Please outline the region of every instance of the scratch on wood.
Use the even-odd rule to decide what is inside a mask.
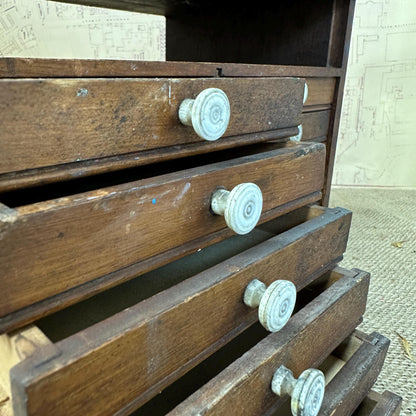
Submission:
[[[191,186],[191,183],[187,182],[181,192],[176,196],[172,205],[176,207],[178,202],[181,201],[181,200],[189,190]]]

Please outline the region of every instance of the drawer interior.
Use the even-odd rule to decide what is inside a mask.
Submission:
[[[137,303],[177,284],[225,260],[265,241],[296,226],[304,223],[325,213],[327,209],[317,206],[306,206],[291,212],[283,216],[267,222],[259,226],[247,235],[237,235],[207,247],[196,252],[124,283],[74,305],[38,320],[35,324],[54,342],[61,340],[75,333],[107,318]],[[324,277],[320,279],[322,287],[317,290],[328,287],[330,277]],[[311,298],[316,291],[307,289],[304,296],[309,293]],[[337,279],[336,275],[333,279]]]
[[[270,334],[258,323],[256,323],[249,328],[211,356],[198,365],[143,406],[132,414],[136,416],[142,416],[151,414],[153,416],[164,415],[171,410],[215,376],[240,357],[247,351]],[[313,299],[311,292],[316,297],[325,291],[323,284],[322,286],[307,287],[298,293],[298,298],[294,314],[301,309]],[[334,270],[324,274],[323,279],[335,283],[346,275]],[[347,359],[348,355],[342,353],[342,348],[337,356]]]

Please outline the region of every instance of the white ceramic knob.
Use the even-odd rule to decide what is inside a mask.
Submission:
[[[244,303],[250,307],[259,307],[258,314],[260,323],[270,332],[276,332],[283,328],[291,317],[296,301],[296,287],[292,282],[284,280],[278,280],[269,285],[267,289],[265,284],[255,278],[246,287],[244,295]]]
[[[302,124],[298,126],[298,134],[295,136],[291,136],[290,139],[291,141],[300,142],[302,140],[303,130]]]
[[[260,217],[262,209],[263,201],[261,190],[258,186],[252,183],[244,183],[238,185],[231,190],[231,192],[224,189],[218,189],[213,193],[211,201],[211,209],[215,214],[224,216],[227,226],[235,232],[241,235],[249,233],[256,225]]]
[[[193,127],[197,135],[206,140],[211,141],[219,139],[225,132],[228,126],[230,118],[230,104],[227,96],[222,90],[215,88],[209,88],[204,90],[194,99],[185,99],[181,104],[179,108],[179,119],[184,125]]]
[[[306,82],[305,81],[304,88],[304,94],[303,99],[303,103],[304,105],[308,97],[308,86]]]
[[[273,392],[280,396],[287,394],[291,395],[291,410],[293,416],[314,416],[318,415],[324,397],[325,387],[325,379],[324,375],[320,370],[314,369],[308,369],[301,373],[297,381],[294,377],[292,371],[282,366],[275,372],[271,386]]]

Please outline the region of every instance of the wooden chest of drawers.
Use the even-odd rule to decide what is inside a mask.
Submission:
[[[308,0],[238,8],[231,2],[219,13],[214,2],[104,1],[78,2],[162,14],[167,17],[168,62],[0,59],[1,148],[0,167],[0,257],[3,271],[0,283],[1,415],[163,415],[247,415],[302,414],[304,406],[321,415],[374,414],[393,414],[401,406],[399,397],[369,393],[382,366],[389,342],[380,334],[367,335],[355,330],[364,315],[370,276],[367,272],[336,267],[346,248],[352,213],[342,208],[327,209],[354,2],[347,0],[326,0],[312,7]],[[292,382],[285,395],[275,375],[280,368]],[[320,380],[311,394],[299,386],[313,374]]]

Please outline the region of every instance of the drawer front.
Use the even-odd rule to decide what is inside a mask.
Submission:
[[[330,110],[322,110],[324,111],[309,112],[303,113],[301,122],[302,126],[302,140],[320,141],[328,136],[329,131],[329,127],[331,112]]]
[[[369,392],[371,387],[375,383],[383,365],[388,349],[390,342],[387,338],[378,333],[374,333],[367,335],[355,330],[353,335],[343,342],[339,348],[331,354],[328,360],[326,360],[320,368],[324,372],[327,384],[325,394],[319,414],[321,416],[350,416],[363,400]],[[336,372],[337,362],[344,362],[343,367]],[[354,344],[359,344],[358,350]],[[353,352],[348,350],[356,350]]]
[[[165,147],[204,141],[194,131],[192,127],[185,126],[179,121],[178,110],[182,100],[189,98],[194,99],[203,89],[218,88],[225,92],[230,102],[231,118],[224,137],[297,126],[300,122],[304,84],[304,80],[296,78],[257,78],[235,79],[230,78],[184,79],[114,79],[78,79],[0,80],[0,111],[2,115],[0,146],[5,157],[0,158],[0,173],[10,172],[95,159]]]
[[[243,304],[244,289],[252,279],[259,278],[267,285],[278,279],[290,280],[295,283],[298,291],[331,265],[345,250],[352,213],[342,209],[326,209],[315,207],[314,212],[315,217],[283,233],[273,237],[215,266],[120,313],[57,343],[57,356],[43,364],[35,359],[24,363],[14,374],[13,379],[20,386],[14,400],[22,405],[27,394],[31,406],[39,406],[39,397],[43,397],[41,408],[30,408],[29,414],[54,414],[61,405],[70,414],[112,414],[120,409],[138,407],[226,343],[257,320],[257,310],[249,308]],[[69,313],[70,319],[80,319],[73,313]],[[111,393],[104,387],[111,383]],[[91,396],[95,397],[94,403],[88,400]],[[86,407],[87,401],[92,407]]]
[[[271,410],[280,398],[273,393],[270,386],[275,371],[282,365],[293,371],[295,377],[308,368],[319,365],[341,341],[351,333],[358,323],[365,309],[369,280],[369,273],[359,272],[352,276],[345,270],[346,275],[336,282],[291,318],[287,325],[278,333],[271,334],[203,386],[169,413],[170,416],[183,415],[218,415],[233,414],[254,416],[262,415]]]
[[[311,106],[328,107],[333,103],[337,80],[336,78],[307,78],[306,82],[308,87],[308,95],[306,100],[304,104],[306,108],[303,110],[308,110],[307,107]]]
[[[253,182],[259,186],[263,195],[263,219],[275,208],[321,189],[323,183],[325,150],[323,144],[302,144],[288,147],[272,145],[268,148],[273,150],[213,164],[63,198],[24,206],[11,210],[3,206],[2,250],[0,256],[0,262],[4,265],[0,285],[0,315],[4,316],[13,311],[135,263],[139,262],[195,239],[201,238],[226,228],[224,217],[212,215],[210,211],[211,194],[221,185],[230,190],[240,183]]]

